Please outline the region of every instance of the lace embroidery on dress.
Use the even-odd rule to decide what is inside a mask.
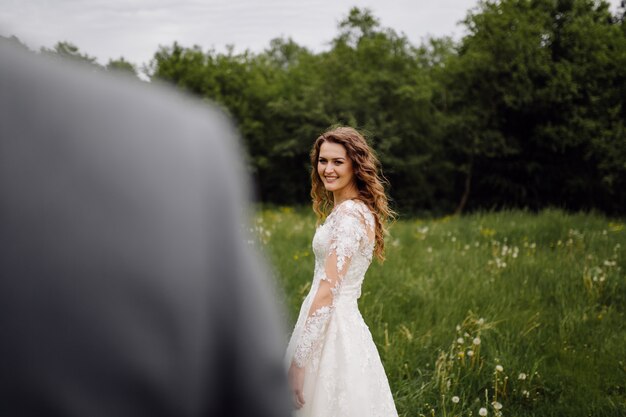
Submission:
[[[310,352],[314,350],[316,341],[320,339],[325,329],[325,325],[331,314],[331,308],[327,305],[316,310],[307,320],[300,342],[294,355],[294,362],[299,367],[305,367]]]
[[[299,367],[304,367],[324,337],[326,328],[335,307],[335,302],[341,291],[341,282],[348,272],[352,258],[359,250],[366,258],[371,259],[373,241],[368,239],[368,230],[374,231],[374,217],[363,204],[349,200],[342,203],[331,213],[322,227],[330,227],[330,246],[326,255],[323,270],[319,272],[318,284],[325,280],[330,286],[331,300],[310,313],[305,322],[304,327],[294,353],[293,362]],[[319,287],[317,296],[320,292]]]

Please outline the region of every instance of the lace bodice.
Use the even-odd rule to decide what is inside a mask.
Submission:
[[[293,357],[295,365],[303,368],[310,359],[312,353],[323,338],[328,324],[338,305],[344,302],[355,302],[361,294],[361,287],[365,273],[371,262],[374,247],[375,223],[374,216],[363,202],[352,200],[346,200],[337,206],[317,230],[313,240],[313,250],[315,254],[315,265],[313,282],[309,296],[309,313],[300,334]]]

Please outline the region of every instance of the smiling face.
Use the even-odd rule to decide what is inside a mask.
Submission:
[[[355,179],[352,160],[348,157],[345,146],[333,142],[325,141],[321,144],[317,166],[317,171],[326,189],[337,195],[345,193],[355,189]]]

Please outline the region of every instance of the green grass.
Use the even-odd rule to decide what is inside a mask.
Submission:
[[[622,220],[611,220],[597,214],[569,214],[556,210],[547,210],[538,214],[516,211],[477,214],[434,220],[406,219],[393,224],[387,242],[387,261],[382,265],[374,262],[367,273],[359,306],[376,342],[392,388],[400,416],[477,416],[480,408],[485,406],[490,416],[498,415],[493,402],[501,403],[503,416],[626,416],[626,230]],[[314,217],[308,208],[276,208],[257,211],[256,229],[286,295],[285,307],[293,324],[303,298],[309,289],[313,268],[311,241],[315,225]]]

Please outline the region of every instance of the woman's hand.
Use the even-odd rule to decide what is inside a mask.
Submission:
[[[289,379],[290,388],[293,393],[294,397],[294,401],[296,409],[300,409],[305,403],[303,393],[303,389],[305,372],[305,368],[299,368],[292,362],[288,373]]]

